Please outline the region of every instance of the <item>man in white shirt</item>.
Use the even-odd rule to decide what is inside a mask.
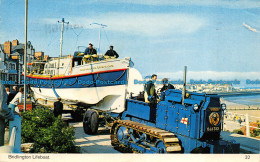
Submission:
[[[24,89],[22,86],[20,89],[19,87],[19,92],[18,92],[10,103],[11,104],[16,105],[21,102],[23,102],[24,94]]]

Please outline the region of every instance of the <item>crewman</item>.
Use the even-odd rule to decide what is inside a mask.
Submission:
[[[89,43],[89,47],[87,48],[86,49],[84,53],[84,55],[90,55],[97,54],[97,53],[96,49],[93,48],[93,44],[91,43]]]
[[[91,43],[89,43],[89,47],[87,48],[86,49],[84,53],[84,58],[88,60],[97,61],[98,59],[98,57],[96,49],[93,48],[93,44]]]
[[[119,56],[115,50],[113,50],[113,46],[111,45],[109,50],[107,50],[107,53],[106,51],[105,56],[108,56],[118,58]]]
[[[171,84],[168,83],[168,79],[166,78],[165,77],[162,81],[163,83],[163,87],[161,88],[161,92],[165,91],[169,89],[175,89],[175,87]]]
[[[154,83],[155,83],[157,79],[157,75],[155,74],[154,73],[151,77],[151,81],[150,79],[145,85],[145,93],[144,95],[146,104],[147,103],[152,103],[156,102],[157,98],[156,91],[155,92],[155,87]]]
[[[149,120],[155,122],[156,120],[156,114],[157,100],[157,96],[154,83],[155,83],[157,79],[157,75],[155,74],[154,73],[151,77],[151,80],[146,83],[148,84],[145,84],[145,92],[144,96],[146,104],[147,103],[149,103],[150,109],[150,115]]]
[[[63,102],[62,104],[61,99],[59,96],[56,102],[54,102],[54,116],[57,117],[60,115],[62,115],[63,109]]]

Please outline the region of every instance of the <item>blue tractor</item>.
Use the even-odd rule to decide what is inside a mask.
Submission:
[[[111,143],[114,148],[123,152],[157,153],[239,153],[240,149],[240,144],[233,141],[226,141],[221,139],[220,133],[223,127],[223,117],[225,108],[225,104],[220,104],[220,96],[215,94],[207,94],[203,93],[187,92],[184,85],[183,91],[171,89],[161,93],[159,102],[155,104],[147,103],[140,97],[132,97],[126,100],[126,111],[123,112],[121,119],[114,122],[111,128]],[[186,71],[185,73],[185,81],[186,79]]]

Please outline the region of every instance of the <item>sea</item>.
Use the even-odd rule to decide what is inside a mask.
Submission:
[[[253,95],[237,96],[231,96],[223,97],[223,99],[227,100],[227,101],[239,104],[248,105],[259,105],[260,107],[260,94],[256,94],[258,95]]]

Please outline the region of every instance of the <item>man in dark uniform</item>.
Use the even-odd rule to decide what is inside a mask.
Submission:
[[[87,48],[86,49],[84,53],[84,55],[90,55],[97,54],[97,53],[96,49],[93,48],[93,44],[91,43],[89,43],[89,47]]]
[[[59,96],[58,101],[54,102],[54,116],[57,117],[60,115],[62,115],[63,109],[63,102],[62,104],[61,99]]]
[[[17,93],[17,88],[15,85],[13,88],[13,91],[9,93],[7,101],[8,106],[10,102],[11,102],[18,92]]]
[[[108,56],[118,58],[119,56],[115,50],[113,50],[113,46],[111,45],[109,50],[105,53],[105,56]]]
[[[153,74],[151,78],[152,79],[148,81],[145,85],[145,102],[149,103],[155,101],[156,101],[156,96],[157,98],[155,90],[155,86],[154,84],[157,79],[157,75],[155,74]]]
[[[155,74],[153,74],[151,78],[152,79],[148,81],[145,85],[145,95],[144,93],[145,98],[145,102],[148,103],[149,103],[150,109],[150,120],[154,122],[155,122],[156,118],[156,114],[157,100],[157,96],[154,83],[155,83],[157,79],[157,75]]]
[[[165,77],[162,81],[163,83],[163,87],[161,88],[161,92],[165,91],[169,89],[175,89],[175,87],[171,84],[168,83],[168,79],[166,78]]]

